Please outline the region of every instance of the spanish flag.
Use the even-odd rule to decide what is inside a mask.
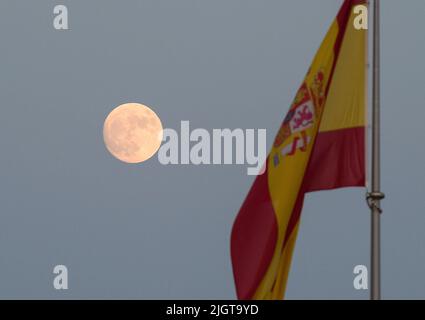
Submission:
[[[365,186],[365,147],[367,68],[367,30],[355,30],[354,21],[357,16],[353,8],[358,5],[366,5],[366,0],[345,0],[317,53],[305,78],[280,128],[266,162],[266,171],[255,180],[234,222],[231,237],[231,256],[238,299],[283,299],[293,251],[300,222],[300,218],[305,194],[309,192],[354,186]]]

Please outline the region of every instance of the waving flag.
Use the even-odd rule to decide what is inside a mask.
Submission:
[[[334,22],[331,26],[285,118],[266,161],[266,170],[264,174],[257,177],[239,212],[234,224],[231,237],[231,255],[238,299],[283,299],[301,215],[305,193],[351,186],[365,186],[366,75],[367,57],[367,33],[363,30],[355,30],[354,25],[355,14],[353,11],[354,5],[365,4],[366,0],[345,0]]]

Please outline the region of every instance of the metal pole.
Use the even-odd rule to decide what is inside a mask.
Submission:
[[[382,212],[380,205],[381,200],[384,198],[384,194],[380,191],[380,0],[374,0],[373,27],[374,34],[373,41],[373,93],[372,126],[372,170],[371,174],[372,178],[371,191],[367,196],[368,201],[371,211],[371,287],[370,296],[371,300],[381,300],[380,267],[380,216]]]

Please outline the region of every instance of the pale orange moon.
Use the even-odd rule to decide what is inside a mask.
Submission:
[[[122,161],[128,163],[140,163],[152,157],[157,151],[161,144],[163,136],[163,128],[159,117],[148,107],[144,105],[136,103],[128,103],[119,106],[112,110],[105,120],[103,130],[104,141],[107,149],[113,156]]]

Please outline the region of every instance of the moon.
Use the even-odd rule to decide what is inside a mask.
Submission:
[[[147,160],[153,156],[157,151],[161,144],[163,136],[163,129],[161,121],[154,111],[144,105],[136,103],[127,103],[119,106],[111,111],[105,120],[103,130],[104,143],[108,151],[116,158],[126,163],[139,163]]]

